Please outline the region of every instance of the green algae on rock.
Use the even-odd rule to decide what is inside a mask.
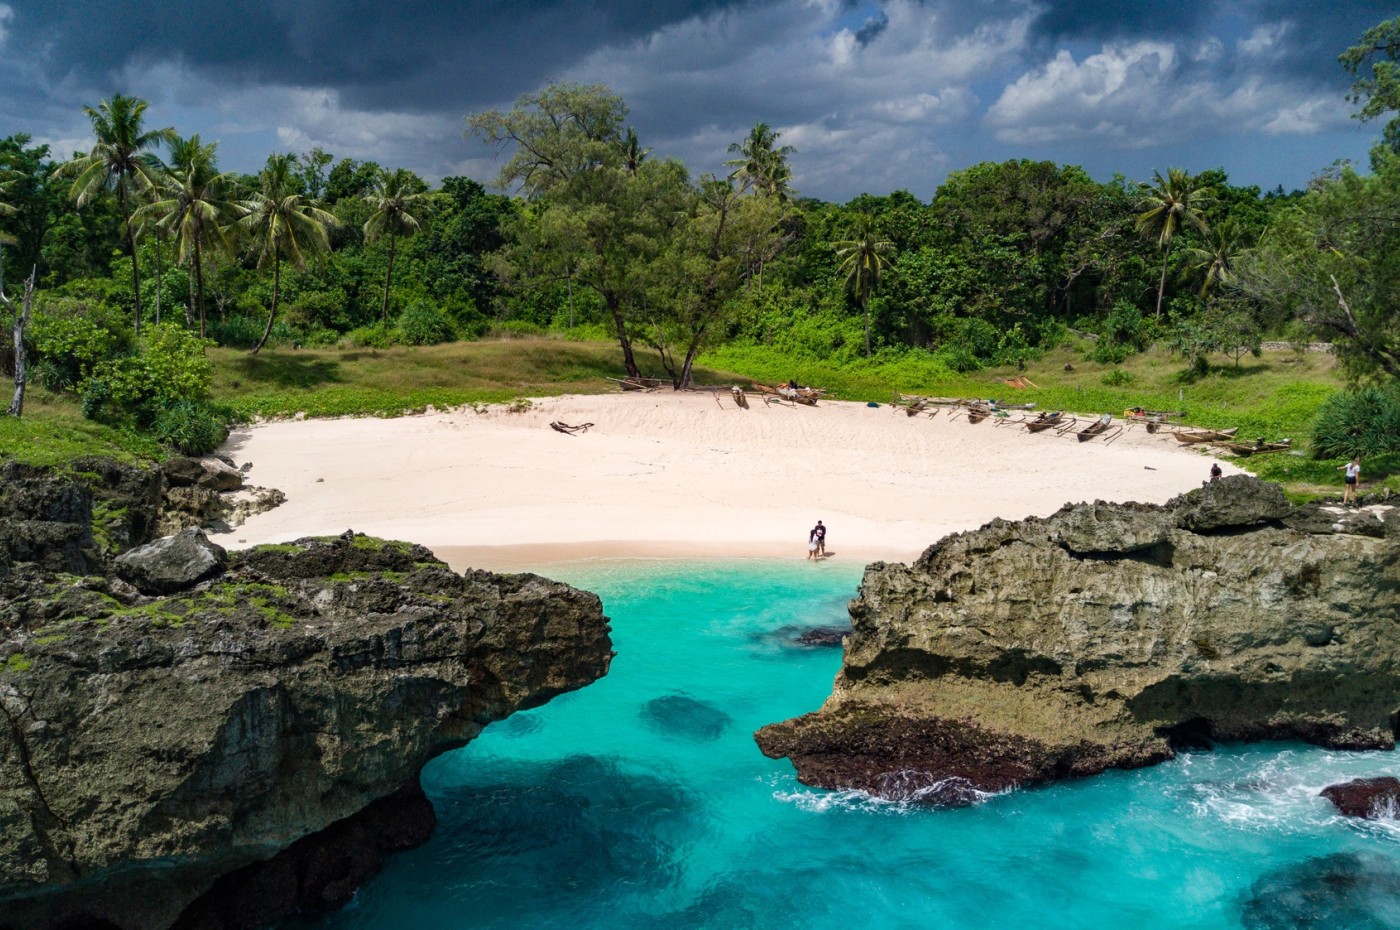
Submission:
[[[819,711],[759,729],[755,738],[766,755],[791,758],[802,782],[820,787],[864,789],[883,796],[965,804],[985,792],[1161,762],[1182,746],[1215,740],[1299,739],[1331,747],[1392,749],[1400,698],[1400,544],[1385,513],[1368,514],[1362,536],[1350,516],[1291,510],[1278,487],[1236,475],[1160,505],[1098,503],[1067,506],[1048,518],[993,522],[978,530],[949,536],[926,550],[914,565],[871,564],[851,608],[853,631],[831,696]]]

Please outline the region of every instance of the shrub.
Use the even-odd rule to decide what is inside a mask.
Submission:
[[[266,322],[244,315],[234,315],[222,320],[208,321],[208,330],[210,337],[218,345],[226,347],[251,348],[261,336]]]
[[[1354,455],[1371,456],[1387,452],[1400,451],[1400,391],[1394,388],[1386,389],[1369,388],[1358,391],[1344,391],[1333,394],[1320,408],[1312,428],[1312,445],[1314,455],[1320,458],[1350,457]]]
[[[1131,373],[1121,368],[1116,368],[1106,373],[1102,378],[1102,382],[1105,386],[1114,387],[1124,386],[1130,384],[1136,380],[1135,376]]]
[[[353,329],[338,340],[337,345],[342,348],[387,348],[392,342],[390,331],[381,322]]]
[[[399,339],[402,343],[421,346],[453,341],[456,337],[456,332],[451,320],[436,307],[427,301],[417,300],[410,304],[398,318],[396,328]]]
[[[488,327],[486,334],[493,338],[531,338],[540,336],[545,333],[544,328],[536,324],[523,320],[509,320],[495,322]]]
[[[205,353],[207,341],[174,324],[164,323],[148,327],[137,353],[105,361],[95,367],[91,376],[78,385],[84,415],[110,424],[132,420],[142,426],[149,426],[161,408],[176,401],[201,401],[209,396],[211,365]]]
[[[236,413],[230,408],[205,402],[206,401],[180,400],[159,402],[154,406],[150,432],[158,440],[187,455],[196,455],[210,452],[219,447],[227,438],[231,424],[236,421]]]
[[[113,357],[118,349],[118,338],[110,331],[89,318],[84,316],[46,317],[37,318],[34,333],[35,348],[39,356],[38,367],[40,379],[44,386],[57,391],[74,390],[101,363]]]

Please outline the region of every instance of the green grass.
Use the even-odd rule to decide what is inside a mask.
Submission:
[[[32,388],[27,393],[23,416],[19,418],[0,415],[0,462],[14,461],[30,465],[66,468],[74,458],[91,455],[107,456],[125,462],[145,461],[162,458],[164,454],[158,442],[131,431],[119,430],[86,419],[72,400]]]

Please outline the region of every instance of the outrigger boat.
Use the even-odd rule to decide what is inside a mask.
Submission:
[[[1219,443],[1237,456],[1246,456],[1281,451],[1287,451],[1291,449],[1291,440],[1286,439],[1276,442],[1267,442],[1261,438],[1252,443],[1229,442]]]
[[[1232,428],[1227,430],[1187,429],[1178,429],[1171,432],[1179,443],[1187,444],[1210,442],[1229,442],[1233,440],[1239,428]]]
[[[1026,421],[1024,425],[1028,432],[1035,433],[1054,427],[1060,426],[1065,420],[1064,411],[1043,412],[1033,419]]]
[[[776,386],[767,385],[754,381],[752,386],[762,394],[814,407],[823,391],[819,389],[808,387],[795,387],[791,384]]]
[[[1141,423],[1145,424],[1147,432],[1154,433],[1163,425],[1169,421],[1184,416],[1182,412],[1155,411],[1145,409],[1141,407],[1134,407],[1124,410],[1123,419],[1129,423]]]
[[[1076,433],[1078,441],[1082,443],[1102,434],[1109,430],[1112,424],[1112,414],[1104,414],[1088,426]]]

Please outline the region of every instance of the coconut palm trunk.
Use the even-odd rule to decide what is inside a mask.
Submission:
[[[134,233],[126,189],[124,183],[118,187],[118,195],[119,205],[123,218],[127,246],[131,259],[134,302],[133,307],[134,313],[133,317],[135,336],[140,337],[142,316],[141,311],[141,296],[139,266]]]
[[[268,319],[264,332],[252,350],[252,354],[257,354],[264,345],[270,336],[279,304],[280,290],[280,270],[281,258],[279,253],[274,250],[274,287]]]
[[[206,334],[206,315],[204,293],[204,285],[202,271],[202,259],[201,246],[197,238],[194,245],[194,264],[196,275],[196,289],[200,337],[204,338]]]
[[[382,323],[387,325],[387,315],[391,282],[396,250],[396,236],[391,230],[390,234],[389,255],[384,288],[381,315]]]
[[[1160,320],[1161,316],[1166,282],[1168,273],[1168,265],[1170,253],[1170,244],[1164,251],[1164,260],[1159,285],[1159,291],[1156,306],[1155,318]]]

